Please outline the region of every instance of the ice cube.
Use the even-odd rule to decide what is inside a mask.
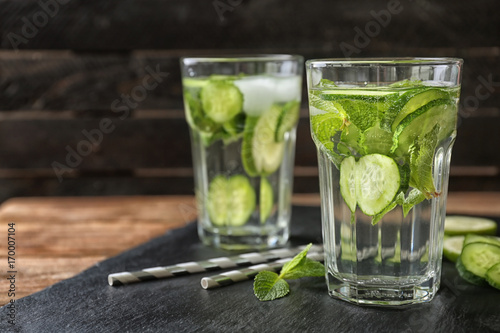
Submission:
[[[243,109],[246,114],[252,116],[259,116],[270,108],[274,101],[275,81],[274,79],[267,77],[249,77],[234,81],[234,84],[239,88],[243,95],[244,100],[243,105]]]
[[[276,86],[274,94],[274,101],[278,103],[284,103],[295,100],[299,100],[301,97],[301,84],[302,84],[300,75],[295,77],[283,77],[275,78],[275,86]]]

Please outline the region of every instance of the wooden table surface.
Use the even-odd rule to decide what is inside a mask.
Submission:
[[[104,259],[111,257],[160,235],[171,229],[182,227],[196,218],[196,210],[193,196],[132,196],[130,197],[51,197],[13,198],[0,205],[0,232],[1,236],[0,257],[1,277],[0,304],[5,305],[12,297],[8,296],[9,285],[5,282],[8,276],[9,262],[13,263],[16,276],[15,287],[15,300],[43,289],[61,280],[69,278]],[[449,194],[448,206],[447,210],[449,214],[463,214],[489,216],[500,216],[500,192],[461,192]],[[319,194],[294,195],[293,204],[319,206]],[[15,244],[15,255],[9,259],[7,244],[9,225],[14,227],[13,235]]]

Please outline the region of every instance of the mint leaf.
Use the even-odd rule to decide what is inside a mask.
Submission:
[[[279,277],[282,278],[286,278],[287,274],[291,274],[296,267],[301,265],[302,263],[306,258],[307,253],[312,245],[313,244],[309,244],[309,245],[292,259],[292,260],[284,264],[281,270]]]
[[[289,286],[285,279],[295,279],[303,277],[319,277],[325,275],[325,269],[322,263],[310,259],[306,257],[308,252],[312,245],[310,243],[305,249],[298,254],[291,260],[284,264],[279,275],[274,272],[266,271],[259,272],[255,278],[254,283],[254,293],[259,300],[264,301],[272,300],[286,296],[290,291]]]
[[[422,192],[417,189],[412,189],[408,195],[409,196],[405,199],[403,205],[402,203],[403,209],[404,217],[406,217],[411,209],[413,208],[413,206],[421,202],[426,199],[426,196]]]
[[[308,258],[304,258],[304,261],[300,265],[295,267],[292,271],[287,272],[287,274],[282,278],[287,279],[296,279],[304,277],[321,277],[325,275],[325,269],[323,264],[317,261]]]
[[[420,136],[410,149],[410,167],[411,171],[410,178],[410,186],[418,189],[425,194],[429,198],[434,195],[436,191],[434,186],[432,170],[434,154],[438,141],[438,135],[440,127],[437,123],[431,131],[422,136]]]
[[[272,300],[286,296],[289,292],[289,286],[287,282],[283,279],[278,276],[275,272],[266,271],[262,271],[255,277],[254,284],[254,293],[260,301],[268,301]]]
[[[344,110],[347,115],[350,122],[352,123],[363,132],[374,126],[377,120],[378,116],[376,106],[372,103],[361,100],[356,100],[344,99],[339,101]]]

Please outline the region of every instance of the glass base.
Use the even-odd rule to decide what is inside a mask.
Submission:
[[[372,284],[364,282],[352,282],[341,281],[335,278],[329,273],[327,277],[327,283],[330,296],[352,303],[359,305],[390,306],[400,306],[428,302],[432,300],[439,288],[439,283],[433,278],[418,283],[410,284],[399,284],[392,283],[376,284]]]
[[[226,232],[225,228],[205,228],[199,227],[199,236],[204,245],[211,246],[227,250],[262,250],[284,246],[287,242],[289,237],[288,228],[284,228],[268,230],[260,228],[255,228],[258,230],[246,229],[240,230],[240,232],[236,231],[232,228],[231,233]]]

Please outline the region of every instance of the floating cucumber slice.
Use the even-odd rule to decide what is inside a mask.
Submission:
[[[452,262],[456,262],[461,253],[464,242],[465,236],[451,236],[453,237],[448,237],[444,239],[443,244],[443,254],[446,258]]]
[[[438,99],[430,102],[420,108],[409,115],[401,121],[394,132],[393,141],[393,145],[391,151],[396,153],[396,155],[407,155],[410,147],[420,135],[430,132],[438,124],[439,130],[436,137],[438,142],[449,136],[454,130],[456,126],[457,114],[456,104],[449,99]]]
[[[401,121],[407,116],[428,103],[436,99],[448,98],[449,94],[441,89],[427,87],[423,87],[410,90],[401,95],[387,110],[381,121],[381,127],[385,130],[394,132]]]
[[[208,195],[207,200],[207,210],[209,214],[210,218],[212,224],[216,226],[224,226],[227,220],[228,212],[229,199],[227,195],[228,189],[227,179],[223,176],[217,176],[210,182]]]
[[[242,159],[246,172],[251,176],[271,174],[277,170],[281,164],[284,150],[284,142],[275,142],[275,135],[279,117],[282,111],[281,107],[277,105],[273,105],[266,113],[259,117],[252,117],[248,116],[246,121],[242,146]]]
[[[186,117],[188,124],[194,129],[202,132],[211,133],[216,131],[219,127],[219,125],[205,115],[202,108],[200,101],[193,97],[191,93],[185,90],[184,95],[184,102]]]
[[[283,106],[282,110],[279,116],[276,130],[275,135],[275,141],[279,142],[283,141],[285,133],[289,131],[296,126],[299,119],[300,113],[300,103],[297,101],[292,101],[287,103]]]
[[[349,99],[354,99],[370,101],[379,101],[393,98],[399,94],[392,91],[374,90],[350,89],[341,89],[323,90],[320,95],[322,99],[326,100]]]
[[[255,192],[248,178],[242,175],[236,175],[229,178],[228,183],[229,208],[227,225],[232,226],[240,226],[246,223],[252,214],[255,208],[256,197]]]
[[[356,167],[356,162],[354,157],[350,156],[343,160],[340,166],[340,191],[343,198],[345,202],[351,211],[351,212],[355,212],[356,207],[357,203],[356,194],[356,174],[357,176]]]
[[[486,235],[495,235],[497,230],[497,225],[495,221],[490,219],[477,217],[461,216],[447,216],[445,219],[444,233],[448,235],[465,235],[471,233],[471,234]]]
[[[392,131],[395,131],[400,122],[410,114],[432,101],[439,99],[448,99],[448,93],[441,89],[431,89],[427,90],[424,90],[419,93],[413,94],[397,115],[394,120],[391,126]],[[402,98],[397,101],[404,101],[404,98]]]
[[[395,197],[400,186],[400,175],[398,166],[394,160],[384,155],[376,154],[370,154],[360,158],[355,167],[356,191],[356,197],[357,203],[360,208],[366,215],[371,216],[378,214],[387,206],[392,202]]]
[[[265,177],[261,177],[260,188],[259,206],[260,208],[260,219],[261,223],[265,223],[271,214],[273,208],[274,202],[274,197],[272,185],[270,183]]]
[[[187,88],[201,88],[208,84],[209,82],[210,81],[206,79],[190,78],[183,78],[182,81],[182,85]]]
[[[377,154],[372,154],[361,157],[356,163],[353,156],[344,159],[341,165],[340,172],[340,182],[341,194],[351,211],[354,211],[357,203],[362,212],[369,216],[374,216],[380,213],[393,202],[400,187],[400,175],[398,166],[393,159],[383,155]]]
[[[227,178],[221,175],[214,178],[209,185],[209,190],[207,200],[207,208],[212,224],[216,226],[240,226],[246,223],[254,210],[256,201],[255,192],[252,187],[248,178],[242,175],[237,175]]]
[[[223,123],[228,121],[242,111],[243,101],[243,96],[238,88],[234,84],[233,82],[225,80],[212,80],[201,89],[200,96],[203,109],[206,115],[211,119],[217,123]]]

